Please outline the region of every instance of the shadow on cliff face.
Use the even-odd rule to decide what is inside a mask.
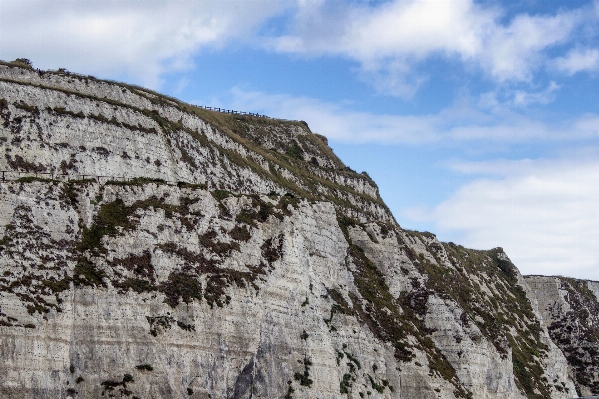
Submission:
[[[265,382],[265,380],[261,370],[256,365],[253,358],[252,358],[237,378],[233,390],[233,394],[230,399],[249,399],[258,394]]]

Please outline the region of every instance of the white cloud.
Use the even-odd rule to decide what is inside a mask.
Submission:
[[[341,56],[357,61],[360,66],[359,75],[380,91],[405,97],[411,97],[427,77],[417,66],[432,57],[442,57],[446,60],[456,60],[482,70],[497,81],[529,81],[534,72],[546,61],[545,50],[570,39],[572,31],[587,19],[582,11],[561,11],[554,15],[518,15],[504,23],[501,9],[478,4],[473,0],[438,1],[434,0],[395,0],[378,3],[328,0],[281,0],[233,1],[193,0],[113,1],[3,0],[0,16],[0,58],[8,60],[20,57],[31,58],[35,65],[44,68],[66,67],[81,72],[130,79],[156,88],[165,73],[191,68],[199,50],[206,48],[219,48],[235,41],[284,53]],[[592,62],[593,52],[584,54],[586,64],[573,53],[556,64],[569,71]]]
[[[419,143],[438,140],[437,134],[432,121],[427,118],[412,116],[374,115],[364,112],[345,111],[340,105],[322,102],[316,99],[303,97],[293,97],[285,95],[270,95],[258,92],[247,92],[237,89],[232,89],[233,98],[230,107],[237,109],[263,113],[291,120],[304,120],[308,122],[312,130],[324,134],[330,139],[351,142],[364,142],[368,141],[383,142]]]
[[[514,105],[524,107],[532,104],[547,104],[551,102],[555,99],[555,94],[553,93],[561,87],[552,81],[546,89],[540,92],[532,93],[519,90],[515,91],[514,96]]]
[[[582,14],[578,11],[573,11],[550,16],[538,16],[520,15],[513,19],[509,25],[505,26],[497,24],[490,29],[479,54],[481,66],[498,81],[512,80],[517,81],[531,81],[533,71],[537,69],[546,58],[542,51],[552,46],[565,42],[570,36],[573,30],[583,21]]]
[[[546,61],[545,50],[570,39],[573,30],[586,20],[582,10],[560,12],[552,16],[519,14],[506,24],[500,22],[501,13],[499,9],[488,8],[475,4],[473,0],[440,1],[430,0],[402,1],[396,0],[375,6],[353,3],[337,15],[332,25],[328,23],[329,19],[321,17],[328,14],[330,1],[302,2],[297,12],[294,30],[290,34],[273,38],[270,44],[276,51],[292,53],[341,55],[359,61],[364,75],[369,76],[381,90],[409,97],[426,77],[417,72],[419,62],[436,55],[473,64],[497,81],[530,81],[534,72]]]
[[[599,70],[599,49],[579,48],[571,50],[565,57],[558,57],[554,62],[555,67],[559,70],[569,75],[573,75],[579,72],[588,71],[595,71]]]
[[[204,46],[220,46],[232,39],[242,39],[252,35],[265,20],[281,11],[281,2],[277,1],[192,1],[188,0],[176,1],[157,0],[153,1],[31,1],[7,0],[1,2],[0,25],[0,58],[6,60],[22,57],[30,58],[36,67],[45,68],[65,67],[81,73],[108,75],[125,75],[131,79],[152,87],[159,86],[161,74],[192,67],[192,54]]]
[[[234,109],[256,112],[293,120],[306,120],[314,131],[322,133],[331,139],[348,142],[367,142],[421,144],[438,142],[446,146],[456,145],[467,142],[478,142],[491,147],[499,143],[528,143],[540,140],[547,142],[574,142],[580,140],[591,140],[599,137],[599,115],[590,114],[557,123],[550,123],[534,119],[509,108],[496,105],[487,109],[471,103],[468,99],[459,101],[435,114],[419,115],[404,115],[376,114],[349,110],[337,104],[323,102],[313,98],[278,95],[232,89],[232,98],[227,106]]]
[[[329,14],[330,3],[325,1],[315,2],[301,2],[297,12],[294,34],[277,38],[273,44],[277,50],[289,52],[344,53],[367,63],[393,56],[409,54],[418,57],[426,56],[433,51],[453,52],[466,55],[476,53],[480,47],[480,38],[476,34],[493,21],[493,15],[475,7],[469,0],[458,0],[454,2],[422,1],[393,1],[383,3],[376,8],[367,4],[353,3],[339,13],[337,8],[336,22],[332,26],[328,23],[330,19],[318,17]],[[314,21],[306,24],[307,19]]]
[[[461,187],[445,201],[431,210],[414,209],[404,215],[414,220],[423,219],[434,222],[441,236],[449,234],[461,233],[460,243],[468,247],[487,249],[501,245],[523,274],[558,274],[599,280],[599,210],[596,205],[599,201],[599,163],[595,161],[569,160],[550,160],[537,161],[525,160],[512,162],[504,161],[474,165],[470,170],[485,171],[504,175],[499,179],[477,179]]]

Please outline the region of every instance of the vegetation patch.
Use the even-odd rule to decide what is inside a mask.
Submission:
[[[594,395],[599,395],[599,366],[596,361],[599,351],[597,347],[599,340],[599,303],[592,291],[588,288],[587,281],[570,278],[559,277],[560,287],[568,292],[567,299],[571,309],[558,319],[553,321],[548,328],[549,333],[552,339],[565,355],[574,374],[574,380],[577,391],[581,392],[584,386]]]
[[[97,267],[94,263],[83,256],[80,256],[74,269],[73,274],[73,281],[76,286],[84,286],[107,287],[107,283],[103,279],[107,277],[105,272]]]
[[[286,149],[285,153],[289,156],[296,159],[303,160],[304,151],[303,150],[295,140],[293,140],[291,145]]]
[[[152,261],[152,256],[149,250],[145,250],[139,255],[131,254],[125,258],[119,259],[114,259],[112,263],[116,266],[120,266],[133,273],[138,276],[140,276],[152,280],[152,283],[155,279],[155,271],[151,261]]]
[[[226,289],[233,285],[239,288],[243,288],[249,285],[257,290],[259,289],[255,282],[259,277],[266,274],[266,265],[257,266],[257,267],[247,265],[248,271],[246,272],[220,267],[215,260],[206,258],[204,254],[192,252],[173,243],[170,243],[159,246],[164,251],[180,257],[185,263],[183,269],[187,271],[185,273],[197,280],[201,274],[206,276],[206,285],[203,293],[203,297],[211,307],[215,306],[222,307],[229,303],[231,298],[226,294]],[[177,305],[178,301],[175,297],[177,290],[169,290],[173,295],[167,297],[168,303],[173,307]],[[160,290],[164,290],[169,285],[164,285]],[[198,293],[198,286],[193,292]],[[200,299],[199,297],[193,295],[193,298]]]
[[[397,302],[391,294],[382,274],[364,252],[362,248],[352,242],[348,229],[352,226],[360,226],[356,220],[341,216],[338,220],[339,225],[349,245],[347,259],[355,265],[354,280],[362,298],[349,294],[357,317],[363,321],[375,335],[384,342],[390,342],[394,346],[396,359],[403,362],[411,361],[415,356],[407,339],[408,335],[418,339],[418,347],[426,353],[431,371],[436,372],[454,385],[456,396],[466,398],[471,394],[460,382],[453,367],[429,337],[423,322],[418,322],[416,315],[410,307],[405,307],[405,299],[401,298]],[[398,308],[403,308],[403,314]]]
[[[281,258],[284,239],[284,236],[281,234],[275,238],[272,238],[265,240],[261,247],[262,255],[269,265]]]
[[[106,182],[105,185],[124,186],[140,186],[145,185],[151,183],[162,184],[166,184],[166,180],[158,178],[136,177],[126,180],[111,180]]]
[[[200,189],[205,190],[207,189],[207,185],[205,184],[199,184],[184,182],[180,181],[176,183],[179,188],[183,188]]]
[[[210,193],[214,196],[213,197],[218,201],[221,201],[226,198],[232,195],[229,191],[223,190],[215,190]]]
[[[371,387],[377,391],[377,392],[382,393],[384,392],[385,388],[388,384],[389,383],[385,380],[384,382],[387,382],[387,384],[381,383],[383,384],[378,384],[373,377],[369,374],[367,375],[371,384]]]
[[[257,226],[257,223],[262,223],[266,222],[271,215],[278,216],[278,214],[275,210],[275,206],[269,202],[263,201],[260,197],[256,195],[249,196],[252,200],[252,206],[243,208],[236,217],[237,222],[246,224],[255,227]]]
[[[103,248],[101,241],[104,236],[113,236],[119,233],[118,227],[125,229],[131,229],[133,225],[129,218],[136,210],[132,207],[127,207],[120,198],[110,203],[102,205],[99,211],[94,218],[94,222],[90,228],[84,227],[82,230],[82,239],[78,246],[79,251],[90,251],[97,254]]]
[[[540,360],[547,355],[549,349],[541,340],[541,328],[525,292],[518,282],[517,269],[505,255],[501,248],[485,251],[469,250],[454,244],[443,244],[453,268],[441,267],[441,259],[437,259],[437,265],[422,258],[417,265],[420,271],[428,275],[427,288],[456,302],[464,310],[463,323],[475,323],[484,336],[492,343],[500,354],[507,357],[507,346],[511,348],[516,385],[525,392],[528,398],[540,399],[551,396],[550,389],[544,376]],[[487,284],[492,284],[494,294],[485,293],[471,277],[479,274],[482,270],[488,277]],[[429,252],[440,255],[442,248],[434,248],[436,240]],[[517,336],[511,336],[510,327],[517,332]]]
[[[251,237],[251,235],[247,226],[235,226],[229,233],[230,237],[235,240],[238,241],[247,242]]]
[[[100,384],[103,388],[102,396],[105,396],[108,392],[108,396],[115,396],[109,393],[113,391],[118,387],[122,387],[117,391],[121,397],[125,396],[129,396],[133,393],[127,389],[127,384],[135,382],[131,374],[124,374],[122,381],[108,380],[104,381]]]
[[[340,393],[343,394],[349,394],[351,390],[352,386],[352,374],[348,373],[345,373],[342,378],[340,382]]]
[[[174,271],[176,272],[171,272],[166,282],[160,284],[158,289],[166,295],[165,302],[173,308],[177,306],[181,301],[185,303],[192,303],[193,299],[202,300],[202,289],[200,284],[196,275],[182,271]]]
[[[195,327],[193,324],[189,324],[179,321],[177,321],[177,326],[182,329],[186,331],[195,331]]]
[[[46,279],[41,282],[47,287],[54,293],[59,293],[63,291],[68,290],[70,287],[70,283],[72,279],[68,277],[58,280],[54,277],[52,276],[48,279]]]
[[[174,319],[172,316],[168,315],[166,316],[145,316],[150,326],[150,334],[155,337],[159,334],[171,328],[172,323],[173,325]]]
[[[215,240],[217,237],[217,233],[212,230],[207,232],[203,235],[199,237],[199,242],[203,247],[208,249],[215,254],[221,256],[226,256],[230,255],[231,251],[235,250],[239,250],[239,244],[233,241],[228,243]]]
[[[126,206],[120,198],[112,202],[102,205],[99,211],[94,218],[94,222],[89,228],[84,227],[82,231],[82,237],[81,241],[78,245],[78,249],[82,252],[89,251],[93,254],[98,255],[106,252],[102,245],[102,238],[106,236],[114,236],[125,230],[130,230],[137,226],[137,222],[133,217],[136,213],[138,209],[144,209],[151,208],[164,210],[166,217],[171,218],[177,216],[181,222],[183,226],[189,229],[194,229],[194,224],[193,219],[198,216],[189,213],[189,204],[183,199],[182,204],[177,206],[168,204],[154,196],[145,200],[137,201],[130,206]]]
[[[10,154],[6,153],[5,157],[11,169],[18,171],[27,172],[44,172],[47,170],[46,166],[39,163],[30,162],[26,160],[20,155],[15,155],[13,158]]]
[[[24,176],[26,177],[21,177],[16,180],[17,182],[24,183],[40,182],[51,183],[57,182],[58,181],[47,178],[35,176]]]
[[[308,357],[305,357],[303,361],[304,368],[303,372],[296,372],[294,375],[294,379],[300,382],[298,383],[302,386],[311,387],[313,383],[313,380],[309,378],[310,376],[309,369],[310,371],[310,366],[312,366],[312,362],[311,361]]]

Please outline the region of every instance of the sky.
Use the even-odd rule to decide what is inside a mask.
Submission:
[[[381,195],[402,228],[433,232],[439,239],[478,249],[502,247],[523,274],[561,275],[599,281],[599,2],[576,0],[447,1],[371,0],[225,0],[211,1],[167,0],[64,0],[58,1],[1,0],[0,5],[0,60],[27,58],[40,69],[65,68],[73,72],[145,86],[190,103],[264,114],[274,117],[307,121],[312,131],[327,136],[331,147],[347,165],[359,172],[366,171],[378,183]]]

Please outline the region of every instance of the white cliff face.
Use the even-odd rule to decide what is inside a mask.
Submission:
[[[576,394],[562,346],[550,340],[551,327],[544,312],[545,303],[520,275],[502,250],[475,251],[437,241],[433,235],[402,230],[387,210],[370,178],[347,169],[332,153],[323,138],[313,135],[304,124],[216,114],[137,88],[85,78],[0,66],[0,165],[11,181],[0,181],[0,357],[0,396],[8,398],[184,397],[215,398],[568,398]]]
[[[329,204],[300,201],[274,211],[255,226],[236,222],[236,217],[253,203],[248,197],[228,197],[219,202],[208,191],[153,184],[138,186],[103,186],[89,183],[75,187],[76,207],[63,191],[72,189],[61,183],[54,185],[35,182],[2,184],[2,205],[10,204],[17,211],[8,219],[2,267],[4,274],[0,306],[4,323],[1,328],[3,363],[1,367],[3,397],[63,397],[77,390],[78,397],[98,397],[103,392],[129,392],[139,397],[169,397],[186,395],[189,387],[196,397],[261,397],[282,397],[292,388],[294,397],[341,397],[340,384],[346,374],[350,398],[371,392],[371,397],[401,397],[403,383],[410,389],[420,387],[420,381],[447,390],[446,381],[428,377],[426,368],[412,370],[402,382],[401,366],[389,348],[353,316],[330,312],[335,302],[328,293],[331,289],[345,296],[356,289],[345,261],[347,245],[338,226],[334,208]],[[58,239],[68,248],[88,238],[74,221],[94,214],[86,230],[92,232],[99,223],[98,212],[120,202],[136,227],[101,237],[101,249],[88,247],[82,260],[54,252]],[[192,213],[183,218],[181,209],[167,216],[170,207],[178,207],[185,198]],[[240,226],[250,233],[238,240],[231,239]],[[198,280],[197,286],[174,278],[179,275]],[[41,201],[52,213],[35,212]],[[222,218],[219,205],[226,207],[231,216]],[[34,231],[41,232],[35,240],[24,242]],[[260,206],[272,202],[278,205],[280,201],[266,197]],[[91,204],[90,198],[103,197],[99,204]],[[8,249],[21,245],[18,255]],[[135,367],[150,364],[152,371]],[[43,259],[53,256],[57,258],[46,264]],[[128,373],[134,380],[122,383]]]
[[[526,281],[530,287],[537,301],[544,325],[548,330],[550,336],[557,347],[562,350],[571,366],[577,392],[582,396],[599,395],[599,367],[597,361],[597,357],[599,330],[599,305],[598,294],[599,282],[587,281],[561,277],[527,276]]]

